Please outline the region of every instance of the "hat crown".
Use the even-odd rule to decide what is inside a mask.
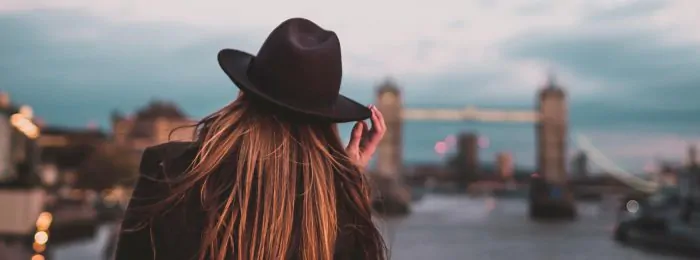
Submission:
[[[253,99],[267,106],[273,106],[275,111],[294,120],[306,121],[308,120],[340,123],[368,119],[372,112],[365,106],[339,93],[342,77],[341,47],[337,36],[333,31],[325,30],[311,21],[301,18],[293,18],[283,22],[270,33],[256,56],[236,49],[222,49],[217,56],[220,66],[230,79]]]
[[[341,50],[338,38],[334,32],[323,29],[314,23],[304,18],[293,18],[285,21],[273,30],[263,44],[253,61],[248,73],[252,82],[268,95],[296,106],[310,109],[328,107],[332,106],[338,97],[342,78],[342,71]]]

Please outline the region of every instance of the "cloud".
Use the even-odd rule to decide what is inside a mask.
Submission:
[[[187,105],[195,104],[212,112],[217,106],[225,104],[226,98],[235,96],[235,89],[220,71],[215,59],[219,46],[218,42],[236,42],[241,45],[246,45],[247,39],[209,34],[205,31],[181,25],[130,26],[111,23],[73,11],[47,12],[39,11],[0,16],[0,33],[12,36],[10,40],[0,42],[0,56],[4,57],[0,65],[3,69],[0,85],[11,93],[14,98],[34,105],[38,113],[47,118],[49,122],[61,121],[70,124],[82,124],[88,120],[106,119],[108,112],[114,108],[131,110],[153,97],[172,99]]]
[[[545,31],[535,31],[515,36],[501,46],[503,55],[516,60],[537,61],[567,72],[575,83],[576,97],[585,102],[603,103],[628,109],[665,110],[670,112],[689,111],[700,112],[700,107],[693,97],[700,94],[700,76],[697,72],[700,68],[700,44],[692,37],[677,37],[685,32],[698,36],[698,31],[681,25],[678,21],[689,21],[683,8],[688,8],[693,4],[700,9],[700,2],[677,1],[629,0],[616,2],[627,4],[613,8],[608,7],[589,12],[575,30],[567,28]],[[679,15],[677,20],[668,19],[672,14]],[[700,17],[695,16],[696,22],[700,22]]]
[[[564,3],[552,2],[547,15],[537,16],[518,15],[518,9],[531,3],[527,0],[518,0],[485,4],[481,1],[433,1],[414,3],[409,6],[400,1],[350,1],[332,4],[325,1],[296,1],[290,4],[279,1],[262,1],[250,2],[245,5],[232,1],[219,1],[197,2],[155,0],[147,1],[102,1],[98,4],[87,0],[49,1],[11,0],[3,6],[5,11],[55,9],[78,10],[110,22],[126,24],[163,23],[184,24],[232,35],[244,34],[252,38],[261,39],[265,34],[250,32],[267,32],[284,19],[293,16],[305,16],[337,31],[341,38],[346,56],[347,75],[371,78],[381,77],[386,74],[399,76],[410,75],[430,75],[448,70],[477,69],[482,66],[499,66],[495,45],[521,31],[571,27],[583,16],[579,9],[587,1],[577,0]],[[374,60],[379,62],[363,62],[363,60]],[[277,8],[264,8],[272,5]],[[431,47],[425,48],[427,42]]]
[[[659,0],[631,1],[616,1],[609,1],[609,5],[603,5],[603,8],[588,16],[587,19],[594,22],[598,21],[617,20],[623,20],[631,18],[644,18],[650,15],[663,10],[663,8],[669,7],[671,1]]]
[[[591,30],[587,32],[578,32],[564,31],[543,33],[514,39],[512,44],[505,45],[505,53],[515,58],[544,60],[573,73],[579,78],[597,80],[598,98],[614,97],[616,102],[622,96],[635,101],[624,103],[648,108],[677,110],[682,109],[700,109],[693,97],[700,95],[700,76],[697,72],[700,68],[700,48],[689,44],[674,44],[663,42],[664,33],[656,30],[598,31]],[[600,95],[602,91],[605,95]]]
[[[233,1],[151,1],[25,0],[4,0],[0,10],[0,31],[5,37],[0,44],[0,66],[5,71],[0,83],[18,98],[34,104],[50,121],[79,123],[89,119],[102,118],[112,108],[130,110],[152,97],[176,100],[195,117],[212,111],[235,95],[235,89],[219,70],[213,56],[220,48],[233,47],[254,53],[269,31],[281,21],[291,16],[305,16],[339,33],[343,47],[345,74],[343,92],[364,102],[373,101],[372,88],[389,75],[398,81],[409,105],[432,105],[461,106],[469,104],[484,106],[533,108],[536,91],[542,86],[547,68],[554,67],[570,95],[577,121],[586,121],[586,115],[628,119],[625,109],[636,109],[641,104],[650,109],[665,109],[670,101],[685,116],[694,104],[681,101],[690,95],[680,91],[666,92],[659,98],[660,88],[693,91],[700,39],[685,35],[697,35],[698,16],[688,10],[698,10],[699,2],[691,0],[601,0],[423,1],[408,5],[400,1],[348,1],[337,3],[322,1],[255,1],[244,4]]]

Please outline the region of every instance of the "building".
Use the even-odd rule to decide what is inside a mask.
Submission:
[[[588,177],[589,173],[588,157],[586,153],[582,151],[579,151],[574,157],[572,161],[571,170],[572,168],[573,176],[576,178],[584,178]]]
[[[478,135],[475,133],[460,133],[457,138],[457,151],[449,164],[455,172],[455,178],[459,187],[466,188],[471,182],[479,180],[480,175],[479,154]]]
[[[473,133],[464,133],[458,136],[458,154],[460,154],[466,162],[468,170],[475,173],[478,171],[479,155],[479,151],[478,138],[477,134]]]
[[[10,116],[15,113],[14,109],[10,107],[9,96],[5,93],[0,93],[0,165],[0,182],[8,180],[12,178],[16,175],[16,169],[10,165],[12,165],[12,139],[14,135],[14,129],[10,122]]]
[[[195,129],[192,126],[197,122],[189,118],[173,103],[161,101],[152,101],[146,106],[139,110],[133,115],[125,116],[118,112],[114,112],[112,116],[113,140],[116,145],[131,147],[140,154],[147,147],[171,141],[185,141],[193,139]]]
[[[36,144],[36,140],[40,135],[40,129],[34,121],[32,108],[26,105],[18,106],[11,102],[9,94],[5,92],[0,92],[0,202],[3,212],[0,216],[0,236],[19,237],[32,234],[36,227],[37,217],[44,208],[44,194],[40,186],[41,182],[38,175],[39,155],[39,149]]]
[[[507,152],[502,152],[497,154],[496,158],[498,173],[501,179],[506,180],[511,180],[513,177],[514,170],[513,159],[511,154]]]
[[[686,159],[686,163],[685,161],[686,166],[690,167],[692,166],[696,166],[700,164],[700,160],[699,162],[698,157],[697,147],[694,145],[690,145],[688,148]]]
[[[108,135],[97,129],[74,129],[55,127],[42,127],[42,136],[38,138],[38,144],[41,149],[42,172],[41,173],[45,185],[51,186],[58,183],[72,185],[77,177],[77,171],[80,166],[101,147],[108,143]]]
[[[538,147],[537,158],[537,163],[538,173],[542,176],[550,183],[564,184],[567,180],[566,167],[566,152],[567,148],[566,143],[567,137],[568,111],[565,92],[555,81],[551,75],[546,85],[541,91],[537,102],[540,115],[540,119],[537,124],[536,139],[536,143]]]
[[[664,161],[660,163],[661,166],[658,172],[653,176],[653,180],[658,184],[660,188],[674,188],[678,187],[679,181],[679,177],[680,173],[684,171],[684,167],[681,163],[668,161]]]
[[[40,134],[40,130],[33,120],[33,112],[31,107],[25,105],[19,106],[12,104],[8,93],[4,92],[0,92],[0,183],[11,185],[30,186],[38,184],[37,168],[39,161],[39,150],[35,143]]]
[[[681,191],[682,196],[692,201],[698,207],[697,209],[700,213],[700,163],[697,158],[698,154],[695,145],[691,145],[688,149],[687,153],[686,164],[684,168],[679,175],[679,184]]]

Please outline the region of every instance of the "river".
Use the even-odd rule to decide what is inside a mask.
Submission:
[[[392,259],[401,260],[430,260],[434,259],[455,260],[467,259],[520,260],[578,259],[615,260],[630,259],[639,260],[652,259],[657,260],[692,259],[686,256],[671,254],[669,250],[647,250],[634,246],[623,246],[616,243],[610,238],[614,223],[614,206],[602,206],[597,203],[579,203],[579,219],[574,222],[539,223],[529,220],[526,216],[527,204],[521,199],[472,198],[435,195],[427,195],[413,206],[413,214],[406,218],[390,220],[382,223],[382,228],[392,252]],[[47,260],[102,260],[102,248],[107,242],[111,226],[102,226],[93,239],[58,247],[52,248]],[[4,258],[0,255],[3,260],[30,259],[30,255],[15,250],[15,255]]]

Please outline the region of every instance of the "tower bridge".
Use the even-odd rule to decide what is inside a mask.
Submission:
[[[408,120],[451,121],[474,121],[531,123],[535,129],[536,146],[536,153],[533,157],[536,161],[538,174],[541,178],[543,185],[536,186],[540,194],[531,198],[531,204],[534,208],[555,206],[573,212],[573,203],[567,198],[571,197],[566,184],[568,180],[566,172],[566,145],[568,126],[568,112],[565,92],[555,81],[551,76],[545,85],[536,96],[536,106],[533,110],[527,111],[491,109],[482,109],[472,106],[461,109],[424,109],[404,107],[399,87],[389,80],[377,88],[377,108],[383,113],[387,127],[387,131],[377,150],[376,173],[384,179],[398,179],[399,174],[403,171],[403,122]],[[467,155],[472,162],[467,162],[466,174],[477,170],[478,159],[473,155]],[[563,201],[551,202],[549,193],[556,193],[558,197],[563,197]],[[552,187],[556,191],[549,191]]]

